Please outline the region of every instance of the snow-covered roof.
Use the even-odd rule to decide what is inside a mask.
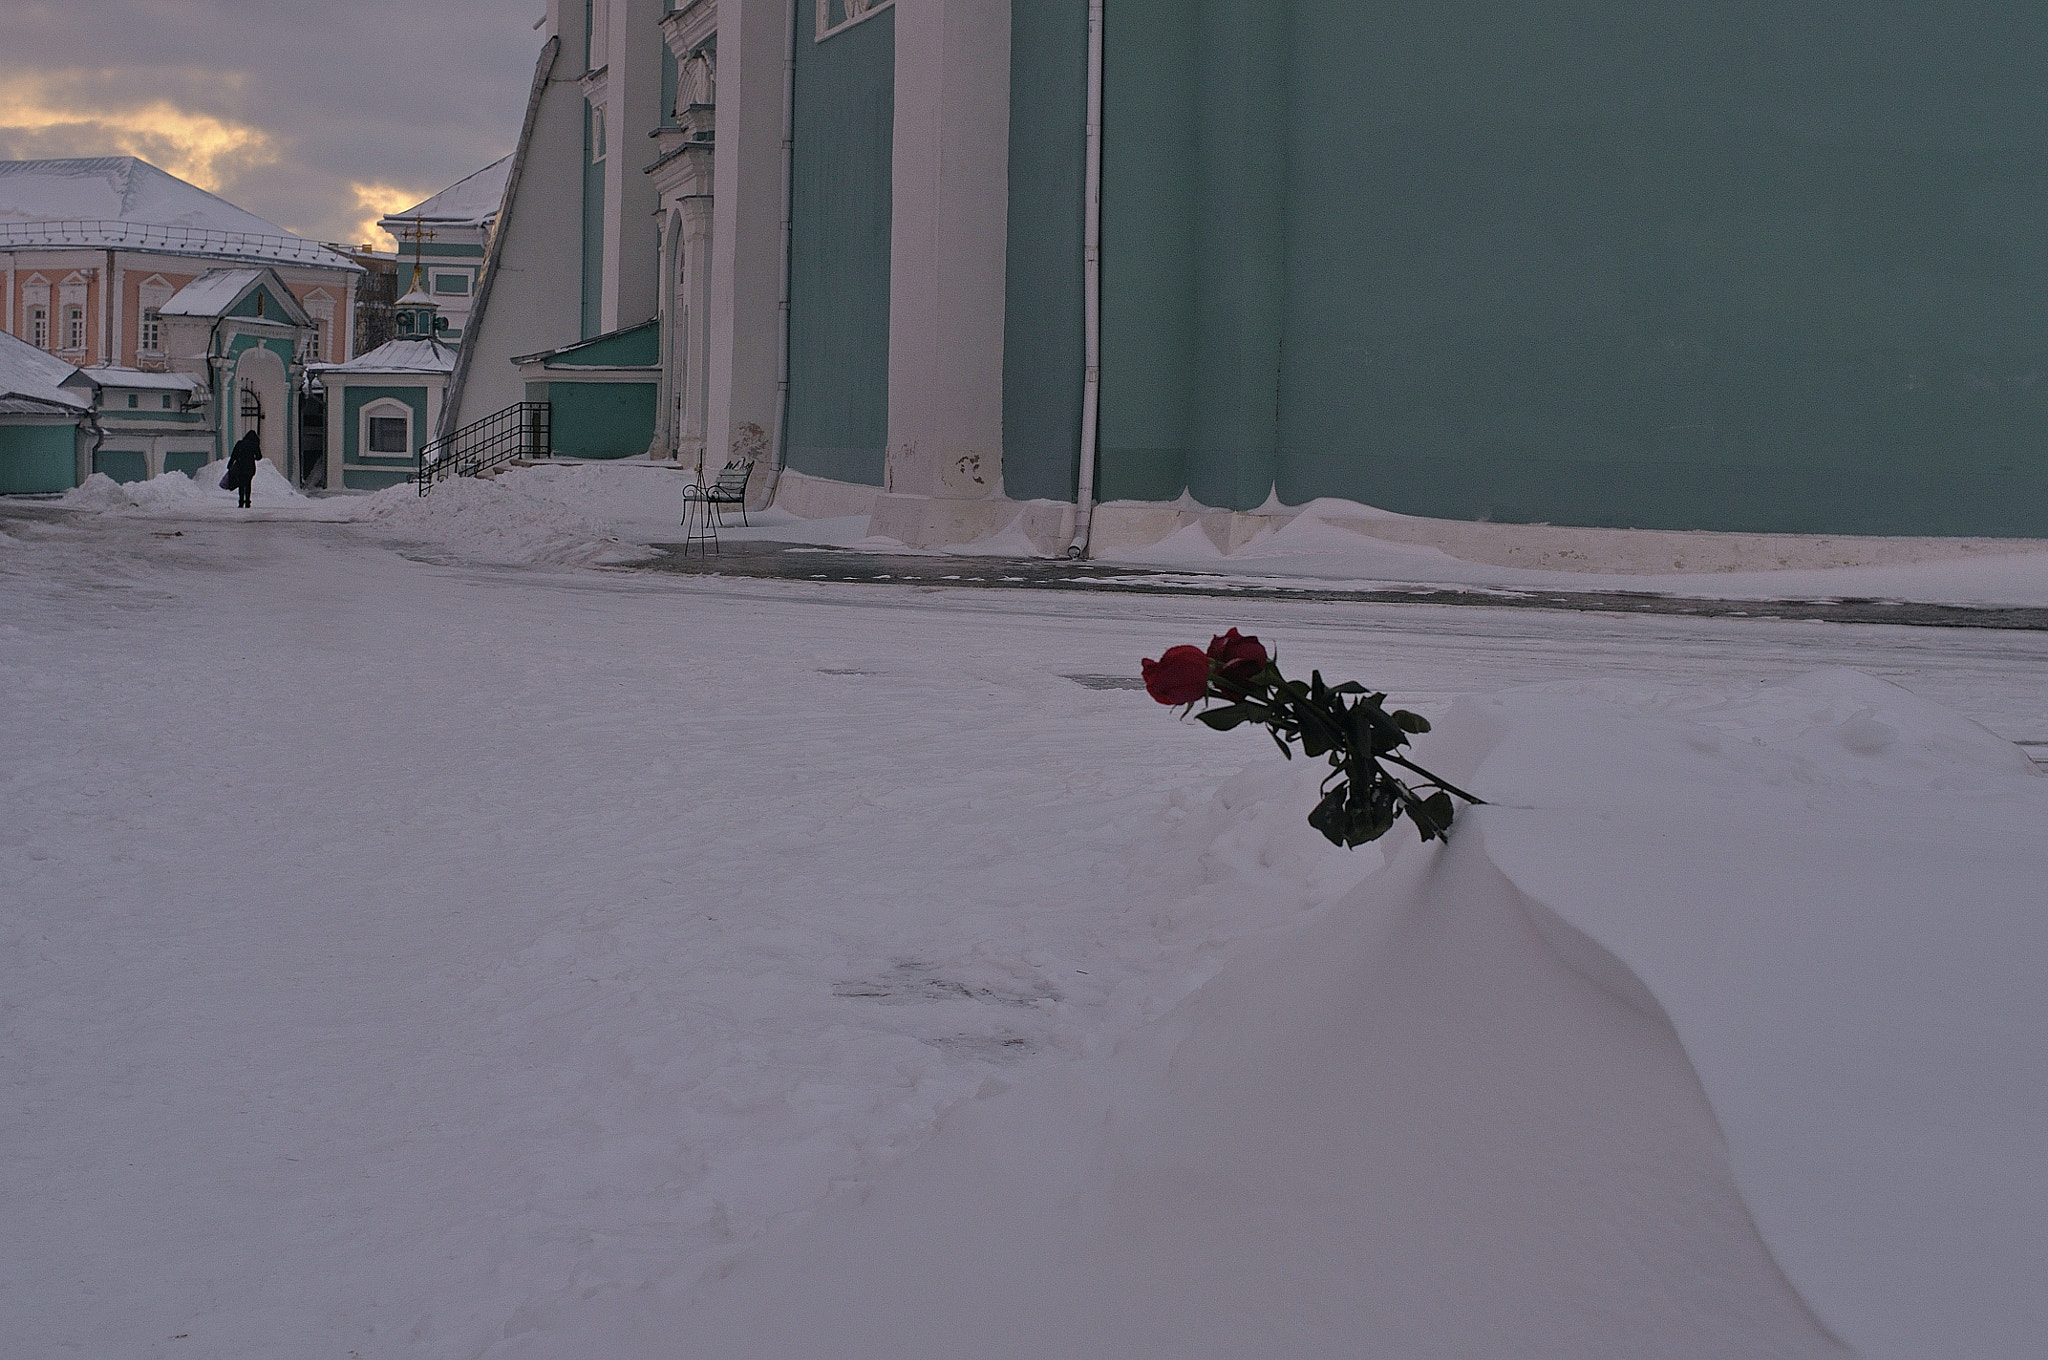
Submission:
[[[235,305],[251,288],[267,279],[270,293],[295,314],[274,318],[246,318],[252,322],[271,321],[278,324],[309,324],[310,320],[274,273],[265,268],[212,269],[182,288],[158,308],[159,314],[165,316],[219,317]]]
[[[411,221],[482,225],[494,219],[500,208],[513,157],[508,156],[472,174],[407,210],[387,215],[379,224],[388,231],[395,224]]]
[[[105,387],[127,389],[166,390],[202,394],[208,387],[202,378],[188,374],[150,371],[107,365],[96,365],[77,370],[77,377]]]
[[[453,346],[421,339],[394,339],[344,363],[317,366],[315,371],[324,374],[338,371],[345,373],[450,373],[456,364],[457,350]]]
[[[78,371],[72,365],[5,332],[0,332],[0,411],[16,414],[45,412],[51,405],[80,409],[88,403],[76,393],[60,386]]]
[[[330,249],[300,237],[137,158],[125,156],[0,162],[0,250],[38,246],[138,249],[206,257],[317,266],[355,271],[361,267]]]

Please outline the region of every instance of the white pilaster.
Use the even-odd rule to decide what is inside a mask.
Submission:
[[[782,195],[781,150],[786,32],[786,0],[720,0],[718,9],[717,118],[709,273],[709,354],[705,433],[707,463],[719,463],[734,455],[767,459],[776,416]]]
[[[600,327],[607,333],[655,318],[658,292],[659,221],[656,193],[644,171],[654,156],[649,134],[661,123],[662,45],[658,30],[663,10],[661,0],[597,0],[609,9],[610,25],[600,32],[607,50],[592,57],[607,67],[606,102],[608,149],[605,183],[604,285],[600,307]]]
[[[889,445],[880,517],[899,518],[908,507],[887,506],[899,495],[971,502],[1000,496],[1009,116],[1010,0],[898,0],[896,7],[896,76],[889,386]]]

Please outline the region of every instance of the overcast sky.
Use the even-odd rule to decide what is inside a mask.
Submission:
[[[532,30],[544,0],[0,0],[0,158],[136,154],[288,229],[316,239],[367,242],[366,225],[382,212],[407,206],[513,151],[542,35]]]

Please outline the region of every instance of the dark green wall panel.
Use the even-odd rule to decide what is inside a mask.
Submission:
[[[658,389],[655,383],[599,382],[555,382],[548,385],[551,437],[555,455],[595,459],[611,459],[644,455],[652,442]]]
[[[16,424],[0,422],[0,494],[45,494],[69,490],[77,484],[77,427],[70,424]]]
[[[2048,534],[2048,100],[2048,10],[2017,5],[1737,0],[1717,7],[1573,0],[1542,6],[1471,0],[1422,7],[1351,0],[1291,0],[1260,11],[1287,39],[1277,68],[1256,14],[1236,14],[1243,54],[1219,65],[1190,27],[1233,8],[1131,0],[1111,14],[1104,493],[1172,497],[1176,456],[1199,499],[1243,508],[1258,503],[1269,475],[1288,502],[1336,494],[1415,514],[1597,524],[1822,532]],[[1281,303],[1278,388],[1271,400],[1255,380],[1274,335],[1263,301],[1277,262]],[[1200,157],[1171,140],[1175,82],[1195,101]],[[1269,199],[1257,179],[1278,165],[1285,189]],[[1275,437],[1266,463],[1257,436],[1269,418]],[[1282,204],[1277,256],[1268,204]]]
[[[1083,277],[1088,32],[1086,6],[1066,0],[1013,0],[1004,373],[1003,474],[1005,493],[1013,498],[1070,500],[1076,495],[1084,368]]]
[[[803,473],[867,485],[882,485],[887,438],[894,87],[894,10],[879,14],[821,43],[813,41],[813,0],[799,6],[793,158],[789,408],[785,433],[787,466]]]

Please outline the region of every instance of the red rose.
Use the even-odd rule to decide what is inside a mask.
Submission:
[[[1147,691],[1158,703],[1175,706],[1195,703],[1207,696],[1210,659],[1200,648],[1189,645],[1171,647],[1156,661],[1150,658],[1142,660],[1142,672]]]
[[[1221,677],[1242,687],[1248,686],[1268,662],[1268,653],[1255,636],[1242,636],[1234,627],[1225,634],[1211,639],[1206,658],[1217,664]]]

